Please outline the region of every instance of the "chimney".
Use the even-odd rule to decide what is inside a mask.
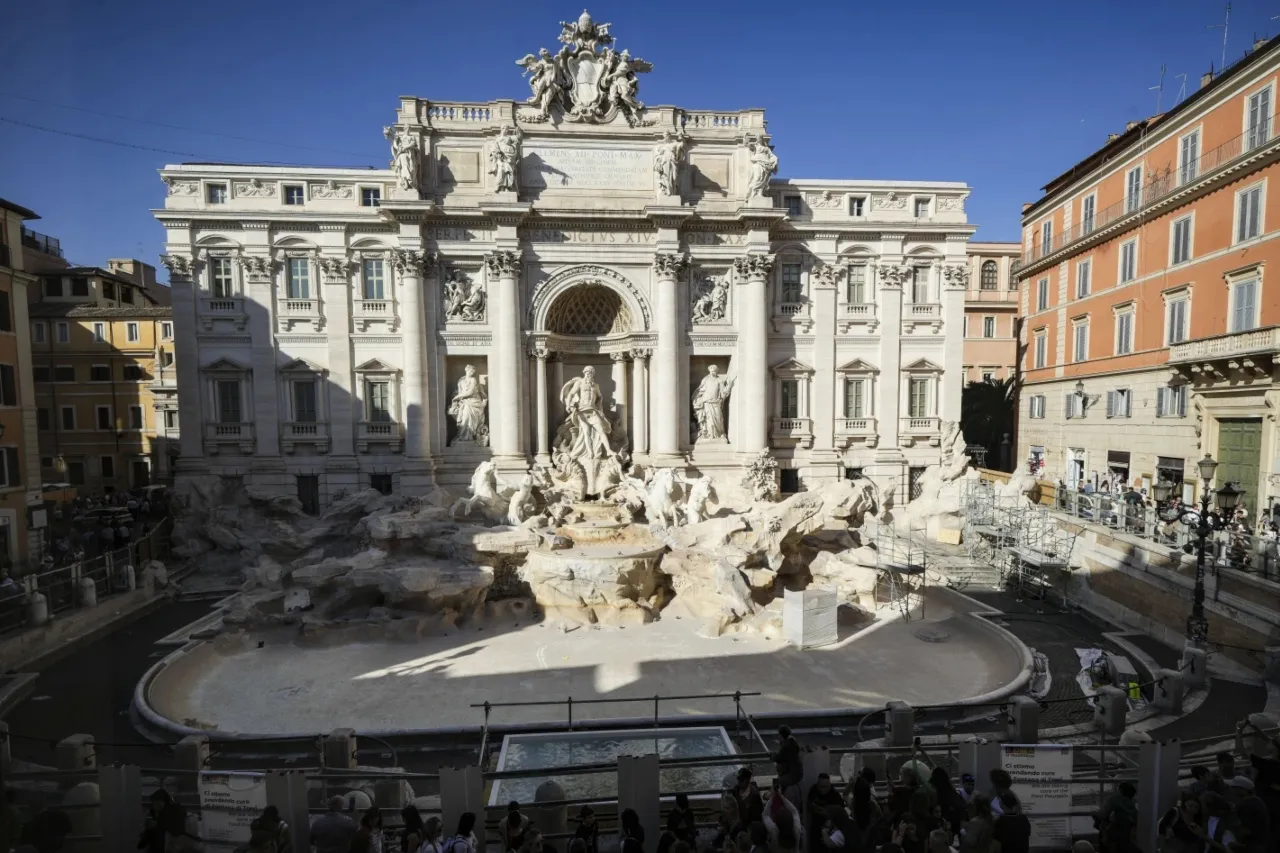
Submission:
[[[1214,78],[1214,72],[1211,70],[1201,75],[1200,86],[1201,89],[1205,88],[1211,84]]]

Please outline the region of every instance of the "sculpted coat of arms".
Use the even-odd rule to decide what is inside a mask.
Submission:
[[[620,113],[634,127],[639,121],[645,105],[638,99],[638,74],[652,71],[652,63],[630,55],[628,50],[616,51],[608,23],[597,24],[585,10],[575,22],[561,22],[562,30],[558,40],[565,45],[555,55],[543,47],[537,55],[529,54],[517,62],[528,75],[531,93],[526,102],[537,107],[539,120],[549,120],[555,108],[568,121],[610,122]]]

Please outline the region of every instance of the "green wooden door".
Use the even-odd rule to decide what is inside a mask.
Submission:
[[[1240,502],[1249,512],[1251,517],[1255,515],[1259,505],[1259,473],[1261,457],[1262,419],[1219,419],[1218,454],[1220,465],[1216,473],[1215,487],[1220,487],[1228,482],[1236,483],[1244,492]]]

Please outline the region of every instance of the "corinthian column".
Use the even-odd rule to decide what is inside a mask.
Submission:
[[[765,254],[749,254],[733,261],[739,288],[736,301],[738,320],[737,376],[733,394],[738,398],[741,422],[735,430],[737,441],[736,451],[754,455],[768,446],[769,397],[767,354],[769,335],[768,311],[769,307],[767,282],[772,269],[773,256]]]
[[[673,464],[680,455],[679,425],[680,421],[680,339],[679,304],[677,278],[689,261],[686,254],[657,253],[654,258],[653,266],[655,293],[655,327],[658,338],[652,366],[654,385],[660,392],[653,397],[652,454],[660,459],[653,464]]]
[[[435,265],[435,257],[432,253],[401,249],[397,249],[393,254],[392,262],[398,278],[400,306],[402,315],[404,350],[402,394],[405,414],[405,455],[407,459],[419,460],[430,456],[430,435],[433,412],[428,411],[425,364],[427,340],[424,309],[424,280]]]
[[[487,277],[492,284],[491,299],[493,338],[489,367],[490,443],[496,457],[523,457],[520,422],[521,374],[520,360],[522,356],[519,335],[519,300],[518,281],[521,264],[520,255],[511,251],[498,251],[485,256]]]

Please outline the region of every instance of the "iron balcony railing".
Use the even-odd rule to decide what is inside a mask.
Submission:
[[[59,240],[23,227],[22,232],[22,244],[26,247],[60,258],[64,257]]]
[[[1206,152],[1198,158],[1180,166],[1171,166],[1156,171],[1148,182],[1139,192],[1088,216],[1083,216],[1072,228],[1054,236],[1047,242],[1037,242],[1023,255],[1022,266],[1032,264],[1069,246],[1112,224],[1138,214],[1149,206],[1169,196],[1187,184],[1204,178],[1210,173],[1256,150],[1274,138],[1268,125],[1256,127]]]

